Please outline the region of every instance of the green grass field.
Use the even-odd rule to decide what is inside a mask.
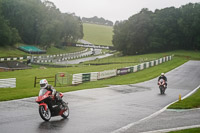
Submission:
[[[113,27],[109,26],[99,25],[93,24],[83,23],[83,27],[84,37],[83,39],[94,44],[101,45],[109,46],[113,46],[112,41],[113,31]]]
[[[68,47],[64,47],[61,49],[55,47],[51,47],[47,49],[47,53],[45,54],[50,55],[57,54],[72,53],[82,51],[86,48],[79,47],[75,47],[67,46]]]
[[[26,70],[22,70],[7,72],[1,72],[0,77],[1,78],[17,78],[17,87],[15,88],[1,88],[0,91],[0,101],[7,100],[23,98],[37,95],[39,90],[39,87],[35,88],[33,87],[34,83],[34,78],[35,76],[39,77],[43,77],[54,76],[56,73],[61,72],[67,72],[71,74],[77,73],[96,72],[100,71],[113,69],[120,68],[119,64],[110,64],[108,65],[100,65],[96,66],[88,65],[81,65],[76,67],[62,68],[51,68],[43,69],[37,68]],[[188,58],[179,56],[177,57],[175,56],[172,61],[167,62],[157,66],[146,69],[142,71],[136,73],[132,73],[122,76],[118,76],[113,78],[102,80],[101,80],[94,82],[87,82],[83,84],[76,86],[71,86],[71,85],[64,87],[56,87],[57,90],[62,92],[73,91],[83,89],[88,89],[107,86],[107,85],[126,84],[131,84],[140,82],[154,78],[160,75],[161,72],[166,72],[184,63],[188,60]],[[172,54],[170,53],[162,53],[158,54],[151,54],[140,56],[138,56],[124,57],[123,61],[127,59],[127,61],[129,61],[131,57],[134,63],[132,65],[139,64],[140,64],[139,60],[145,60],[148,56],[148,59],[152,58],[150,59],[160,58],[160,56],[168,54]],[[129,66],[132,64],[129,63],[121,63],[122,67]],[[183,55],[187,53],[186,51],[182,51]],[[196,56],[192,57],[190,58],[196,58]],[[178,51],[176,51],[180,53],[182,52]],[[113,59],[115,58],[117,57],[113,57]],[[174,54],[176,53],[175,51]],[[118,57],[121,58],[123,57]],[[145,76],[142,75],[147,75]]]

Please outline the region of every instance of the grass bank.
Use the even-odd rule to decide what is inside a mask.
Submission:
[[[47,53],[45,54],[50,55],[57,54],[72,53],[82,51],[86,48],[78,47],[73,47],[69,46],[60,48],[58,48],[51,46],[53,47],[51,47],[47,49]]]
[[[177,131],[172,131],[168,133],[200,133],[200,128],[194,128],[190,129],[181,130]]]
[[[94,44],[109,46],[113,46],[112,44],[113,28],[114,27],[109,26],[99,25],[93,24],[83,23],[83,27],[84,37],[83,39]]]
[[[199,108],[200,106],[200,88],[199,90],[189,97],[183,100],[177,102],[168,107],[168,109],[184,109]]]

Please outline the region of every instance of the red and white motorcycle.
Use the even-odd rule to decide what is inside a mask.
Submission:
[[[165,93],[166,87],[166,83],[164,79],[160,79],[158,82],[159,87],[160,91],[160,93],[161,95]]]
[[[41,89],[39,93],[39,95],[36,99],[36,101],[39,105],[39,113],[42,119],[46,121],[48,121],[52,118],[50,117],[57,116],[62,116],[63,118],[67,118],[69,115],[69,109],[68,104],[67,102],[65,106],[63,106],[59,101],[58,103],[55,99],[55,96],[52,95],[52,92],[45,89]],[[62,99],[63,95],[62,92],[61,94],[60,92],[59,94]]]

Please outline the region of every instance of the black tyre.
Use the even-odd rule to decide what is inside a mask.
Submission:
[[[160,93],[161,95],[164,94],[165,88],[162,86],[160,86]]]
[[[64,112],[63,113],[61,116],[66,119],[69,115],[69,108],[67,104],[66,109],[68,109]]]
[[[46,111],[44,106],[39,106],[39,113],[42,119],[46,121],[49,121],[51,118],[51,113],[49,108],[48,107]]]
[[[165,94],[165,88],[163,86],[163,94]]]

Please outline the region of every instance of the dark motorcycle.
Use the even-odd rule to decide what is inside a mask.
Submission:
[[[160,93],[161,95],[165,93],[166,87],[165,80],[161,79],[160,79],[158,83],[160,89]]]
[[[67,118],[69,115],[69,110],[68,103],[64,104],[66,105],[64,106],[59,102],[55,100],[55,96],[52,95],[52,92],[45,89],[41,89],[39,95],[36,99],[36,101],[39,105],[39,113],[42,119],[46,121],[48,121],[52,118],[51,117],[55,116],[59,116],[59,115],[63,117],[63,118]],[[60,92],[59,94],[62,99],[63,95],[62,92],[61,94]]]

